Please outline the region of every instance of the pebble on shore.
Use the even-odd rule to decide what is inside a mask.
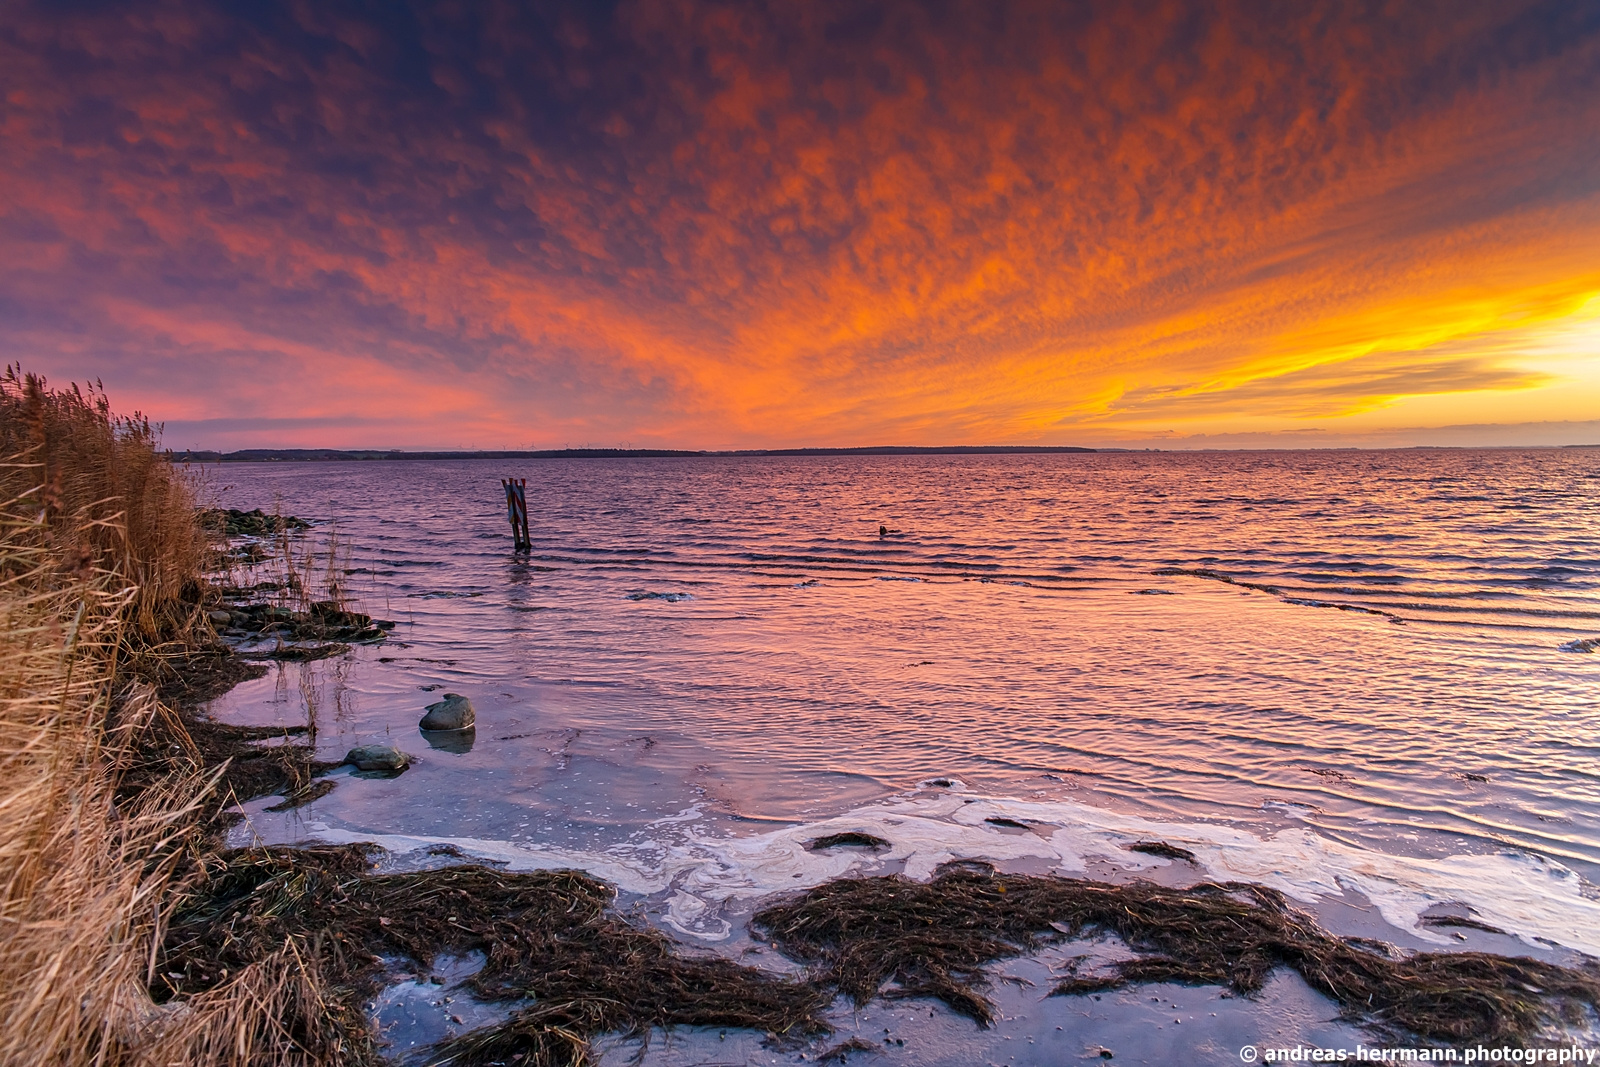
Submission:
[[[371,744],[350,749],[344,761],[362,771],[384,771],[397,773],[406,769],[413,760],[410,756],[390,745],[382,744]]]

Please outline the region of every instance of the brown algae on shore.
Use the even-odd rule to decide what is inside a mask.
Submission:
[[[985,965],[1078,938],[1113,934],[1138,955],[1098,973],[1068,975],[1050,994],[1083,994],[1148,982],[1220,985],[1245,996],[1258,993],[1274,969],[1288,967],[1342,1006],[1346,1019],[1391,1034],[1452,1043],[1525,1043],[1600,1006],[1600,972],[1478,953],[1398,954],[1385,945],[1331,936],[1271,889],[1249,884],[1202,884],[1184,889],[986,872],[977,863],[955,864],[926,884],[895,876],[836,880],[758,911],[751,928],[809,971],[798,979],[696,953],[617,912],[612,887],[580,871],[507,872],[471,865],[392,874],[375,873],[371,846],[241,849],[217,857],[172,917],[151,988],[159,1001],[200,997],[296,946],[313,999],[285,1000],[280,1008],[283,1033],[310,1056],[370,1060],[378,1046],[360,1004],[404,968],[426,975],[437,956],[482,952],[486,963],[463,987],[478,1000],[522,1005],[505,1022],[476,1029],[428,1049],[425,1063],[466,1067],[512,1063],[542,1067],[590,1062],[590,1041],[606,1033],[638,1035],[673,1026],[715,1026],[765,1031],[788,1043],[827,1034],[826,1009],[841,993],[859,1006],[875,999],[932,998],[984,1026],[992,1022]]]
[[[872,851],[880,851],[891,847],[890,842],[874,835],[857,831],[849,831],[822,836],[810,842],[806,846],[809,851],[823,851],[843,847],[863,848]]]
[[[1172,845],[1164,841],[1137,841],[1124,847],[1129,851],[1164,858],[1193,862],[1195,858],[1194,853],[1187,849]]]
[[[1138,955],[1100,974],[1067,977],[1052,992],[1065,996],[1148,982],[1222,985],[1242,994],[1257,993],[1275,967],[1291,967],[1313,988],[1340,1003],[1347,1019],[1445,1042],[1527,1041],[1554,1023],[1580,1023],[1585,1010],[1600,1010],[1600,968],[1573,969],[1544,962],[1479,953],[1423,953],[1403,958],[1380,954],[1325,932],[1276,891],[1249,883],[1208,884],[1178,890],[1143,882],[1115,885],[1060,877],[1006,876],[953,867],[926,884],[892,876],[831,882],[757,913],[751,925],[788,956],[812,965],[816,980],[863,1004],[878,996],[935,998],[985,1026],[992,1020],[983,965],[1077,937],[1113,933]]]
[[[440,953],[483,952],[487,963],[466,984],[475,997],[490,1001],[534,1001],[502,1024],[467,1034],[436,1048],[432,1063],[553,1065],[586,1062],[588,1039],[609,1032],[644,1033],[655,1027],[694,1025],[751,1028],[784,1036],[825,1031],[820,1014],[831,996],[815,984],[784,978],[713,956],[687,955],[660,932],[630,923],[613,909],[614,890],[578,871],[503,872],[475,865],[396,874],[373,874],[367,846],[240,850],[220,856],[172,918],[156,970],[155,994],[160,1001],[203,994],[294,943],[326,992],[324,1003],[295,1006],[281,1022],[293,1041],[314,1056],[364,1048],[358,1059],[372,1056],[372,1038],[359,1004],[382,984],[386,959],[401,958],[425,973]]]
[[[270,536],[289,531],[302,531],[310,528],[310,523],[296,517],[264,512],[260,507],[249,511],[231,508],[206,508],[196,511],[196,521],[205,530],[217,536],[228,538],[243,536]]]
[[[296,807],[332,790],[334,782],[316,780],[340,764],[316,759],[314,726],[243,726],[222,723],[195,715],[181,704],[152,720],[132,746],[133,758],[118,780],[118,795],[127,799],[159,786],[166,776],[176,773],[215,776],[214,786],[196,798],[196,812],[212,832],[238,819],[225,809],[260,796],[282,795]]]

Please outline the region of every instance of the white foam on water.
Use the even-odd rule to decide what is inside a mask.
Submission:
[[[611,882],[624,891],[665,900],[665,921],[685,934],[708,940],[724,940],[733,930],[722,914],[728,906],[898,864],[910,878],[928,880],[941,863],[965,858],[1038,867],[1068,875],[1085,873],[1090,857],[1103,857],[1132,872],[1174,862],[1125,850],[1139,840],[1159,839],[1193,852],[1197,869],[1211,880],[1261,883],[1305,904],[1352,890],[1369,899],[1389,924],[1439,944],[1455,944],[1445,934],[1417,924],[1422,913],[1436,904],[1465,904],[1478,919],[1531,943],[1538,938],[1600,956],[1600,901],[1584,895],[1581,877],[1556,861],[1520,851],[1427,858],[1382,853],[1323,837],[1307,826],[1267,834],[1221,823],[1157,821],[1070,801],[1029,801],[948,790],[904,794],[827,819],[747,836],[731,836],[693,808],[654,823],[645,837],[593,853],[497,840],[369,834],[313,824],[312,835],[328,843],[372,842],[398,853],[447,844],[515,870],[576,868]],[[821,836],[861,832],[890,842],[882,851],[843,846],[814,852],[807,846]],[[985,821],[994,817],[1025,823],[1030,832],[1005,831]]]

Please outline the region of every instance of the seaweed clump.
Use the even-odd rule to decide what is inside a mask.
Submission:
[[[1192,851],[1161,841],[1138,841],[1124,847],[1129,851],[1165,858],[1194,862],[1195,856]]]
[[[189,714],[168,711],[147,725],[130,752],[131,760],[118,781],[117,796],[125,802],[160,784],[164,777],[176,772],[213,777],[215,785],[196,800],[196,811],[206,829],[214,833],[239,818],[225,809],[256,797],[280,794],[295,800],[294,807],[331,791],[335,783],[314,781],[340,764],[316,759],[315,730],[310,726],[244,726],[223,723]]]
[[[984,1026],[992,1020],[992,1006],[984,996],[984,964],[1073,938],[1111,932],[1140,955],[1098,975],[1066,978],[1052,992],[1065,996],[1148,982],[1218,984],[1244,994],[1257,993],[1276,966],[1292,967],[1314,988],[1336,1000],[1350,1019],[1447,1042],[1525,1041],[1565,1012],[1572,1021],[1584,1005],[1600,1010],[1600,973],[1481,953],[1426,953],[1400,958],[1375,953],[1326,933],[1273,889],[1244,883],[1202,884],[1181,890],[1141,882],[1121,886],[1059,877],[1003,876],[953,868],[926,884],[894,876],[832,882],[757,913],[752,924],[786,954],[814,966],[818,980],[864,1004],[876,996],[936,998]]]
[[[430,1063],[466,1066],[513,1062],[528,1067],[586,1062],[588,1038],[607,1032],[643,1033],[656,1026],[695,1025],[752,1028],[787,1036],[822,1031],[826,1000],[819,989],[717,958],[678,955],[665,935],[629,922],[612,908],[614,890],[606,884],[575,871],[505,872],[472,865],[382,875],[372,873],[369,846],[242,850],[225,854],[170,922],[152,990],[157,1001],[200,996],[292,944],[316,979],[322,1000],[286,1012],[280,1020],[285,1036],[314,1060],[363,1062],[376,1055],[359,1000],[380,988],[390,959],[400,958],[425,971],[440,953],[483,952],[487,963],[465,985],[480,1000],[534,1002],[502,1023],[448,1041],[435,1048]]]
[[[840,847],[857,847],[877,851],[889,848],[891,843],[884,839],[864,832],[851,831],[822,836],[806,844],[808,851],[822,851]]]
[[[267,637],[300,641],[346,641],[358,643],[375,643],[383,640],[396,623],[388,620],[375,620],[367,614],[346,610],[330,600],[311,603],[308,611],[299,611],[264,603],[236,605],[212,613],[212,621],[222,635],[240,639],[259,639]]]
[[[305,530],[310,527],[310,523],[297,517],[265,513],[260,507],[249,511],[230,508],[207,508],[196,511],[197,522],[208,531],[226,537],[249,536],[267,536],[284,532]]]

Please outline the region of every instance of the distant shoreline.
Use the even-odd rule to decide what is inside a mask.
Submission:
[[[177,462],[263,462],[370,461],[379,460],[522,459],[656,458],[890,455],[966,455],[1122,452],[1132,450],[1063,446],[872,446],[860,447],[726,450],[587,448],[537,450],[426,451],[310,449],[245,449],[226,453],[208,450],[172,451],[172,459]]]
[[[719,450],[601,448],[577,448],[534,450],[437,450],[327,449],[247,449],[225,452],[214,450],[167,450],[170,460],[181,463],[382,461],[563,459],[753,457],[977,455],[1035,454],[1103,454],[1257,452],[1474,451],[1600,449],[1600,443],[1554,445],[1444,445],[1334,446],[1290,448],[1184,448],[1176,449],[1063,446],[886,446]]]

